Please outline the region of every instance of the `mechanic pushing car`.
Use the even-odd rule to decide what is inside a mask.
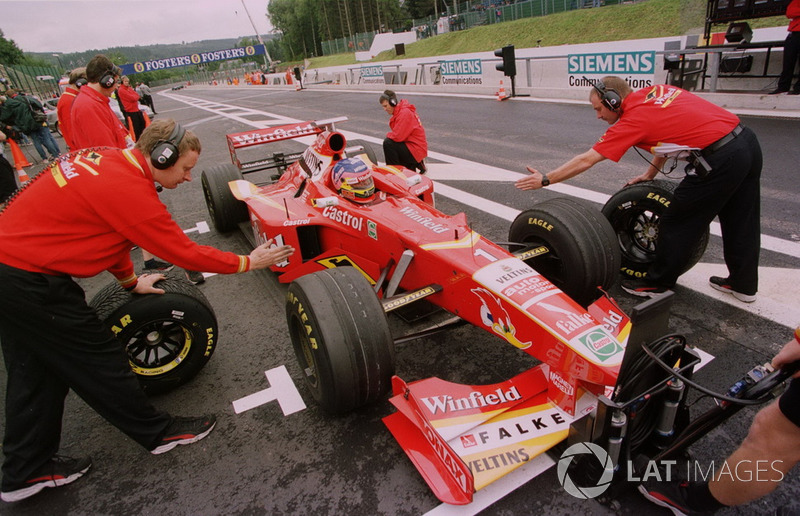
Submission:
[[[612,125],[591,148],[548,173],[527,166],[531,175],[517,181],[516,187],[523,190],[537,189],[572,178],[607,158],[617,162],[629,148],[635,146],[651,152],[654,157],[645,173],[629,181],[628,185],[654,179],[659,172],[669,173],[676,168],[678,160],[686,160],[685,176],[675,191],[674,199],[661,217],[655,259],[643,278],[624,279],[620,285],[626,292],[643,297],[654,297],[674,287],[697,242],[715,217],[719,216],[723,238],[724,257],[729,273],[727,278],[712,276],[709,281],[712,288],[731,294],[740,301],[750,303],[756,300],[760,246],[760,178],[762,166],[761,147],[753,131],[741,124],[737,116],[683,89],[668,85],[657,85],[633,91],[624,79],[609,75],[593,84],[589,99],[598,117]],[[671,169],[665,172],[663,167],[669,162]]]
[[[132,371],[124,348],[85,300],[85,293],[72,277],[91,277],[107,269],[126,290],[139,294],[164,294],[156,284],[166,276],[156,274],[136,276],[130,254],[132,245],[150,249],[185,268],[230,274],[266,268],[285,260],[295,251],[290,245],[270,248],[272,240],[254,249],[247,257],[194,243],[184,233],[158,198],[155,182],[170,190],[189,180],[202,148],[198,137],[172,120],[159,120],[146,129],[133,149],[84,149],[51,163],[48,171],[37,176],[0,210],[0,337],[7,373],[3,476],[0,498],[8,503],[23,500],[48,487],[56,487],[75,481],[91,467],[89,458],[73,459],[58,455],[65,397],[70,388],[104,418],[155,455],[204,438],[215,426],[215,416],[185,418],[172,416],[152,406]]]

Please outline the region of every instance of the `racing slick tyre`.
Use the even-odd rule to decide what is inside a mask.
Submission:
[[[390,389],[395,363],[394,343],[383,307],[369,283],[357,269],[345,266],[317,272],[303,276],[291,283],[287,292],[286,312],[290,334],[295,352],[313,397],[326,412],[340,414],[380,400]]]
[[[237,228],[239,223],[247,221],[249,217],[247,206],[244,202],[235,198],[229,188],[228,181],[244,179],[241,171],[233,164],[215,166],[206,171],[202,171],[201,180],[207,207],[216,231],[223,233],[229,232]]]
[[[149,395],[160,394],[171,390],[193,378],[208,361],[215,350],[218,332],[217,319],[211,306],[201,291],[181,277],[168,277],[154,286],[165,290],[164,294],[139,295],[124,290],[116,281],[106,286],[93,297],[89,304],[95,309],[99,318],[116,336],[126,351],[132,370],[137,376],[144,391]]]
[[[664,180],[654,180],[625,187],[610,198],[602,209],[602,213],[610,222],[616,234],[616,238],[622,254],[622,259],[620,271],[624,276],[640,278],[646,274],[649,266],[655,259],[660,218],[673,200],[677,183]],[[690,260],[681,271],[681,274],[692,268],[701,259],[709,240],[709,229],[694,245]]]
[[[620,265],[620,253],[613,229],[601,213],[584,201],[568,198],[553,198],[540,203],[535,207],[520,213],[512,223],[509,232],[509,242],[527,244],[523,246],[510,246],[511,253],[522,249],[544,246],[548,249],[546,253],[524,261],[582,306],[588,306],[601,295],[599,287],[605,290],[614,284]]]
[[[378,165],[378,160],[377,155],[371,143],[363,140],[353,140],[348,142],[348,147],[361,146],[363,147],[363,151],[361,151],[357,154],[366,154],[369,159],[373,164]]]

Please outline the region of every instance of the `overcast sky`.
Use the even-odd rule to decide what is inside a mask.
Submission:
[[[240,0],[88,0],[84,1],[62,0],[0,0],[0,27],[6,39],[13,40],[23,52],[75,52],[109,47],[189,42],[207,39],[254,37],[255,31]],[[255,26],[261,34],[268,34],[272,28],[266,16],[267,0],[244,0]]]

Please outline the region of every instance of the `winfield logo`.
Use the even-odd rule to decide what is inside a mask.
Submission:
[[[400,213],[417,222],[436,233],[442,233],[447,231],[447,227],[434,221],[432,218],[422,214],[410,207],[403,207],[400,211]]]
[[[500,388],[496,389],[493,393],[486,394],[476,391],[471,392],[467,397],[457,398],[447,395],[421,398],[421,400],[429,411],[433,414],[461,411],[496,405],[510,401],[520,400],[521,396],[516,387],[512,387],[508,390],[504,391]]]

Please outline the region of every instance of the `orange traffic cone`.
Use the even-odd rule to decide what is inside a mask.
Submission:
[[[30,179],[23,167],[31,166],[18,144],[12,139],[8,139],[9,145],[10,145],[15,166],[18,176],[20,184],[21,185],[29,181]]]
[[[143,115],[145,124],[145,128],[149,127],[151,123],[150,119],[146,112],[142,111]]]
[[[503,81],[501,78],[500,82],[500,86],[499,90],[497,94],[497,99],[498,101],[502,101],[506,99],[506,94],[504,88]]]
[[[136,138],[132,120],[131,116],[127,118],[128,122],[128,126],[129,134],[131,138],[135,143],[136,139]]]

